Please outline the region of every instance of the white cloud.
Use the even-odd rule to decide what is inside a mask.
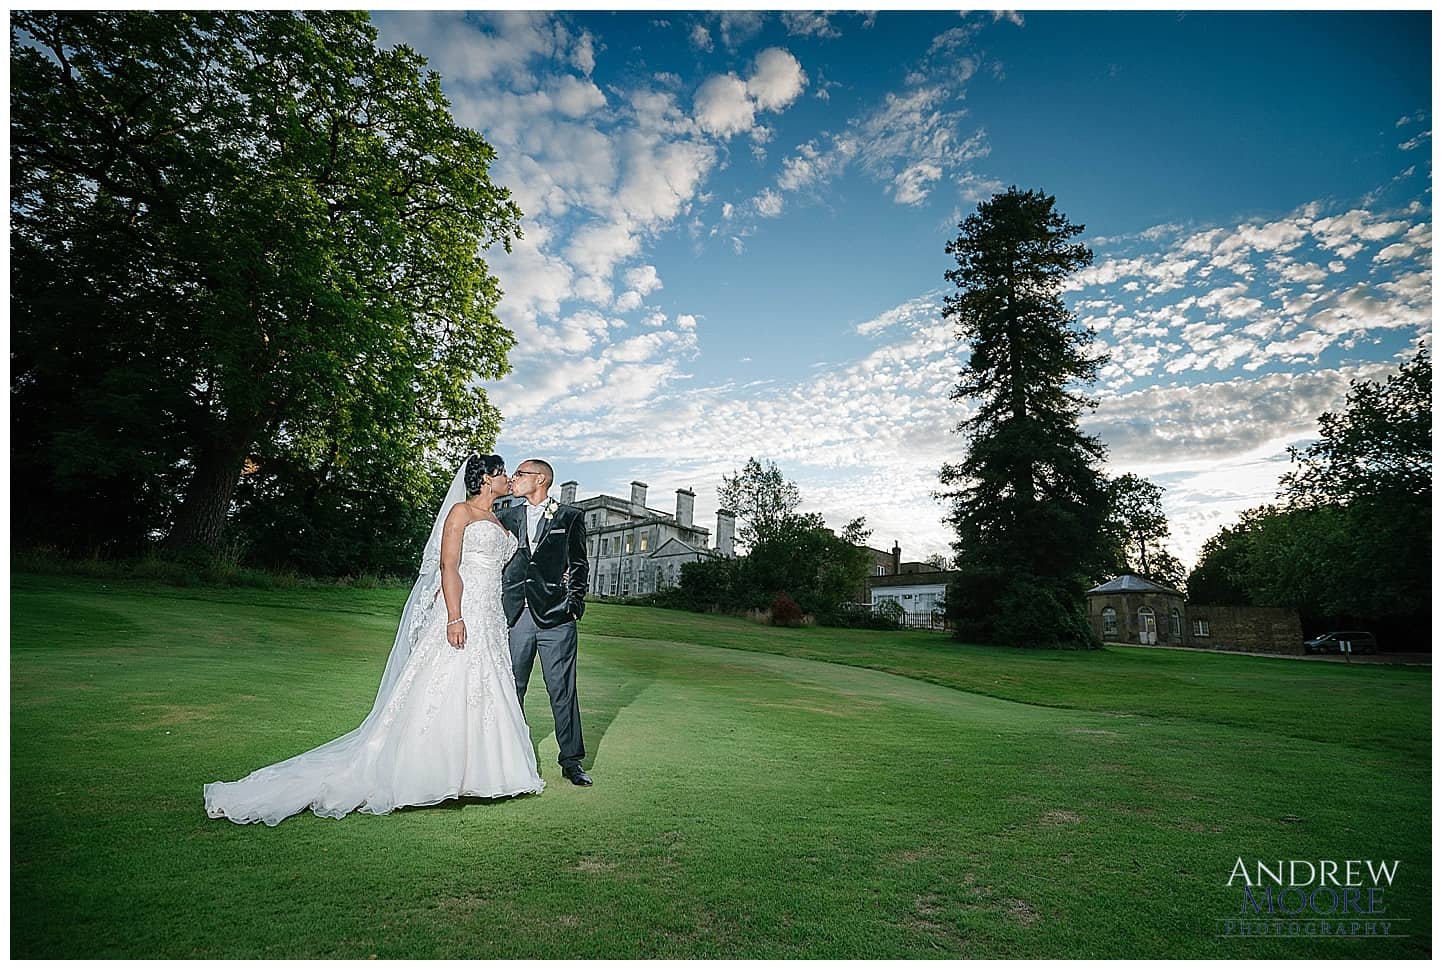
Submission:
[[[794,191],[810,188],[828,180],[841,170],[854,152],[854,146],[848,152],[842,143],[837,142],[831,151],[823,153],[813,141],[797,146],[796,154],[783,160],[781,173],[777,180],[778,187],[785,191]]]
[[[577,41],[571,57],[571,64],[589,78],[595,67],[594,39],[589,31],[583,31]]]
[[[781,214],[784,202],[783,197],[777,192],[767,188],[752,201],[757,211],[761,216],[768,218],[776,218]]]
[[[939,181],[954,176],[963,200],[973,201],[991,193],[1000,183],[964,170],[965,165],[991,152],[985,130],[979,130],[957,143],[965,110],[957,105],[964,95],[964,85],[977,70],[978,60],[961,54],[980,27],[977,22],[947,30],[934,38],[928,52],[908,75],[905,89],[887,93],[880,104],[852,121],[825,146],[815,138],[800,144],[785,158],[775,186],[785,192],[813,190],[827,183],[854,161],[878,182],[898,205],[917,205],[926,200]]]
[[[724,46],[732,51],[759,33],[764,25],[764,14],[758,11],[736,10],[729,10],[713,15],[717,22],[717,30]]]
[[[606,105],[606,97],[594,83],[567,75],[560,78],[552,89],[551,94],[556,110],[571,118],[579,118]]]
[[[1424,144],[1430,141],[1430,129],[1398,145],[1399,150],[1410,151],[1420,147]]]
[[[607,289],[607,296],[600,300],[609,299],[608,280],[616,264],[634,256],[640,251],[641,239],[625,221],[590,223],[572,234],[566,253],[568,260],[581,274],[602,282]]]
[[[734,74],[709,77],[699,88],[694,99],[695,118],[700,127],[709,133],[725,138],[749,130],[754,122],[755,105],[748,93],[747,84]]]
[[[830,39],[841,37],[841,31],[832,24],[827,13],[811,11],[788,10],[781,13],[781,20],[790,35],[813,36]]]
[[[758,109],[765,111],[779,111],[790,105],[802,92],[807,82],[807,77],[798,60],[788,50],[773,47],[763,50],[757,55],[753,70],[746,83],[746,89],[754,100]]]
[[[1381,263],[1410,258],[1416,251],[1417,247],[1410,243],[1400,242],[1386,246],[1373,257],[1373,263]]]
[[[925,200],[932,184],[942,177],[942,169],[938,164],[928,161],[920,161],[908,167],[896,176],[893,182],[894,200],[901,204],[916,204]]]
[[[714,44],[709,30],[703,24],[697,24],[692,27],[690,35],[690,41],[693,46],[703,51],[709,52],[713,50]]]
[[[771,138],[771,130],[755,124],[755,115],[762,111],[780,111],[792,104],[804,89],[808,79],[795,57],[786,50],[772,47],[762,51],[755,59],[750,75],[744,81],[733,73],[711,76],[699,87],[693,100],[696,122],[702,130],[724,139],[748,131],[759,146]]]
[[[863,336],[871,336],[899,326],[906,326],[914,330],[919,324],[932,324],[939,318],[939,310],[942,294],[940,290],[908,301],[856,326],[855,332]]]
[[[631,268],[625,272],[624,280],[635,291],[644,296],[664,287],[654,265],[647,264]]]

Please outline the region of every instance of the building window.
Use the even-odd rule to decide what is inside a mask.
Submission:
[[[1193,631],[1195,636],[1200,637],[1210,637],[1209,621],[1205,619],[1195,619],[1193,622]]]
[[[874,568],[874,575],[879,576],[885,575],[885,567],[877,563]]]
[[[596,586],[598,594],[603,596],[606,595],[606,573],[604,569],[598,572],[597,586]]]
[[[1180,641],[1182,636],[1182,618],[1179,610],[1175,608],[1170,610],[1170,628],[1171,638],[1176,641]]]
[[[628,555],[632,553],[632,536],[626,535],[624,542],[624,553]]]
[[[649,545],[649,533],[641,533],[639,540],[639,551],[644,552],[648,551]]]
[[[1115,609],[1111,607],[1105,607],[1102,612],[1103,637],[1113,637],[1118,633],[1117,622],[1117,613]]]
[[[617,594],[619,582],[619,571],[611,576],[610,595],[614,596]]]

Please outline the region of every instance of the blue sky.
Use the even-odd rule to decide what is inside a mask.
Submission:
[[[1013,184],[1051,192],[1096,254],[1066,296],[1111,360],[1093,391],[1102,404],[1083,424],[1109,446],[1108,473],[1137,472],[1164,486],[1176,553],[1190,566],[1203,540],[1273,494],[1290,445],[1315,436],[1317,414],[1340,405],[1349,380],[1382,376],[1431,332],[1431,13],[783,12],[470,13],[375,13],[383,44],[410,44],[439,72],[458,119],[482,132],[499,153],[493,172],[523,207],[526,237],[511,254],[487,254],[506,292],[499,314],[518,337],[511,375],[487,388],[507,418],[497,449],[512,460],[544,455],[587,494],[628,494],[631,479],[649,482],[651,507],[670,510],[675,488],[694,488],[698,521],[713,525],[719,478],[753,456],[775,461],[834,527],[865,514],[878,547],[899,541],[908,560],[948,549],[935,473],[963,447],[951,430],[968,408],[947,398],[967,354],[940,317],[946,242],[978,201]]]

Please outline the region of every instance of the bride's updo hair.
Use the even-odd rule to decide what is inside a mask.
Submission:
[[[481,489],[484,478],[496,475],[504,471],[505,465],[503,458],[497,455],[477,455],[473,454],[467,459],[464,476],[465,487],[468,495],[476,495]]]

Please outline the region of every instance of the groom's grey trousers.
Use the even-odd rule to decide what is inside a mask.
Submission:
[[[559,751],[558,762],[563,768],[580,765],[585,753],[576,688],[577,629],[574,620],[546,630],[537,626],[528,607],[523,608],[517,622],[509,631],[509,645],[518,695],[522,708],[535,659],[539,653],[543,677],[552,708]]]

